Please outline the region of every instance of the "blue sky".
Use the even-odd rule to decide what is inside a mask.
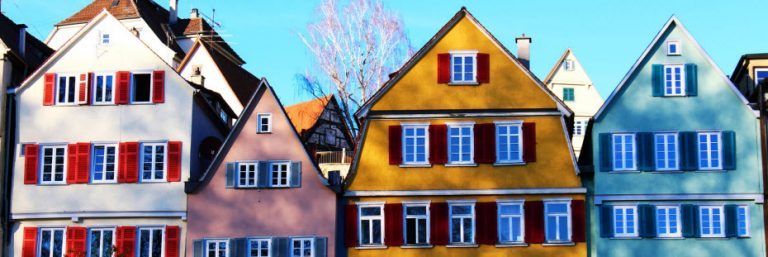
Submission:
[[[410,0],[385,0],[385,6],[401,15],[414,48],[418,49],[464,5],[503,43],[515,53],[514,38],[522,33],[533,37],[531,58],[533,72],[542,79],[565,49],[570,47],[583,64],[604,98],[608,96],[670,16],[676,15],[726,74],[730,75],[739,57],[747,53],[768,52],[768,33],[764,10],[768,10],[768,0],[721,1],[709,0],[670,0],[618,1],[612,0],[570,1]],[[259,77],[267,77],[276,90],[285,105],[312,98],[299,90],[294,79],[295,75],[305,71],[314,63],[296,34],[303,32],[307,23],[317,18],[313,14],[320,0],[179,0],[180,17],[186,17],[194,6],[209,17],[216,8],[216,20],[223,24],[219,30],[246,61],[246,68]],[[43,39],[50,33],[54,24],[77,11],[92,1],[88,0],[2,0],[2,11],[17,22],[28,24],[30,32]],[[169,5],[167,0],[155,0],[165,6]]]

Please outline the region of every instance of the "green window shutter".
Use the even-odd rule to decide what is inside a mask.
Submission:
[[[725,233],[726,237],[737,237],[738,235],[737,230],[738,226],[737,211],[738,205],[725,205],[724,212],[725,210]]]
[[[613,155],[612,134],[608,133],[601,133],[599,136],[599,142],[600,170],[604,172],[612,170],[612,157]]]
[[[266,161],[259,161],[257,165],[257,187],[262,188],[268,188],[271,184],[269,171],[270,165],[270,163]]]
[[[698,91],[697,86],[698,88],[697,77],[697,65],[693,64],[688,63],[690,64],[685,64],[686,80],[685,84],[686,90],[686,95],[689,96],[697,96]]]
[[[609,238],[613,236],[613,207],[609,205],[601,205],[600,208],[600,236],[604,238]]]
[[[233,162],[228,162],[230,163],[226,163],[226,188],[234,188],[236,187],[237,163]]]
[[[722,131],[723,155],[723,169],[728,170],[736,170],[736,148],[735,133],[732,131]]]
[[[649,132],[642,132],[637,134],[637,144],[638,154],[637,152],[638,160],[638,166],[639,170],[644,171],[655,171],[655,159],[654,134]]]
[[[656,97],[660,97],[664,95],[664,78],[663,76],[664,66],[660,64],[656,64],[652,65],[652,96]]]
[[[680,136],[681,154],[682,158],[681,163],[681,170],[688,171],[693,171],[698,170],[698,134],[695,132],[681,132],[679,136]]]
[[[694,205],[690,204],[684,204],[681,206],[682,222],[682,233],[683,237],[690,238],[694,238],[699,237],[698,207]]]
[[[195,240],[193,243],[193,257],[205,257],[204,254],[204,240]]]
[[[655,206],[645,204],[647,205],[639,205],[638,208],[639,215],[640,225],[639,235],[644,238],[652,238],[656,237],[656,225],[655,210]]]
[[[290,171],[290,186],[293,187],[297,188],[301,187],[301,162],[299,161],[293,161],[295,162],[291,162]]]

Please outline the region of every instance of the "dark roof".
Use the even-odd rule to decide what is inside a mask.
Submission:
[[[242,65],[245,62],[231,47],[210,25],[205,19],[198,17],[199,18],[180,19],[173,26],[173,30],[176,36],[193,36],[200,35],[203,40],[209,43],[213,43],[224,50],[224,53],[230,56],[236,62]]]
[[[745,54],[741,56],[735,68],[730,77],[731,81],[732,81],[737,84],[737,80],[742,76],[744,71],[745,71],[745,65],[749,64],[748,63],[747,60],[758,59],[768,59],[768,53],[754,53],[752,54]]]
[[[212,58],[218,68],[240,102],[243,106],[248,103],[248,101],[256,90],[257,86],[261,83],[261,80],[239,65],[233,62],[233,61],[222,54],[220,49],[216,47],[210,47],[209,44],[198,41],[190,50],[188,54],[179,66],[177,70],[181,71],[187,63],[188,60],[198,47],[202,47],[205,48]]]
[[[0,39],[5,45],[9,47],[17,59],[27,65],[28,73],[30,73],[39,67],[54,51],[38,39],[29,33],[26,34],[25,39],[25,44],[24,55],[22,56],[19,42],[20,36],[20,29],[27,26],[18,24],[0,12]]]

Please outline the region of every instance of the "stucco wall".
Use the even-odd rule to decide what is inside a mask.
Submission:
[[[185,79],[191,79],[193,72],[193,67],[197,66],[201,66],[201,73],[205,79],[204,86],[209,89],[221,94],[222,97],[237,115],[240,115],[243,109],[243,105],[239,100],[213,60],[205,47],[198,47],[192,55],[180,73]],[[257,85],[230,85],[233,86],[247,86],[254,87]]]

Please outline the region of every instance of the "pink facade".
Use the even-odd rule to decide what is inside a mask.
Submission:
[[[307,153],[271,87],[264,81],[249,104],[245,108],[243,115],[214,161],[215,167],[211,167],[199,180],[188,195],[188,215],[187,256],[192,257],[195,252],[193,242],[197,240],[216,238],[313,236],[327,238],[327,256],[334,257],[336,222],[336,195],[327,185]],[[250,161],[269,161],[272,160],[288,160],[301,163],[301,187],[255,189],[227,188],[227,163]],[[257,114],[270,113],[272,118],[271,133],[258,133]]]

